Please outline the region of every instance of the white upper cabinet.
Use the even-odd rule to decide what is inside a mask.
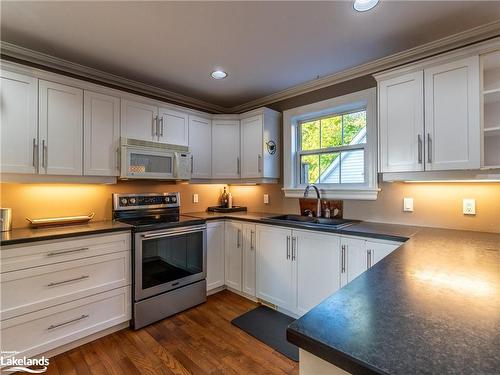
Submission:
[[[182,112],[164,108],[159,108],[159,112],[158,117],[159,121],[158,128],[158,141],[164,143],[172,145],[188,146],[189,142],[188,136],[189,132],[188,118],[188,114]]]
[[[73,87],[47,81],[39,80],[39,113],[40,159],[41,163],[40,173],[59,175],[82,175],[83,169],[83,90]]]
[[[234,179],[240,178],[240,120],[226,120],[214,119],[212,122],[212,177],[215,179],[219,178]]]
[[[118,158],[120,131],[120,98],[89,91],[84,91],[84,175],[93,176],[119,176]]]
[[[212,133],[211,120],[195,116],[189,116],[189,150],[191,154],[191,177],[194,179],[210,179],[212,176]]]
[[[37,102],[37,79],[30,76],[14,73],[1,69],[0,101],[1,143],[0,168],[2,173],[36,173],[38,165],[37,151],[38,143]]]
[[[424,127],[423,90],[423,71],[418,71],[380,82],[379,87],[379,118],[380,166],[381,172],[424,171],[423,156]]]
[[[263,115],[258,115],[253,117],[244,119],[241,120],[241,178],[257,178],[262,177],[263,173]]]
[[[335,292],[340,288],[340,237],[338,236],[309,231],[293,230],[293,254],[297,261],[297,314],[303,315],[326,298]]]
[[[153,105],[143,103],[129,100],[121,99],[121,131],[122,137],[148,141],[157,141],[159,136],[158,107]]]
[[[480,125],[480,89],[479,56],[471,57],[429,68],[424,71],[425,77],[425,119],[426,141],[426,170],[434,170],[478,169],[480,165],[481,146],[480,141],[481,130]]]

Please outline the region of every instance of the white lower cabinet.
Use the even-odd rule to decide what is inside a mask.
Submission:
[[[225,239],[224,222],[221,221],[217,222],[212,222],[207,224],[207,274],[206,278],[207,286],[207,291],[224,286],[225,283],[224,264]]]
[[[253,297],[256,297],[256,226],[253,224],[243,224],[243,238],[242,245],[243,243],[242,266],[243,264],[242,273],[242,292]]]
[[[39,243],[4,246],[0,249],[0,258],[2,265],[0,269],[1,323],[1,351],[16,351],[18,356],[35,356],[98,332],[126,322],[131,319],[131,235],[127,232],[93,235],[68,239],[45,241]]]
[[[290,311],[294,311],[296,303],[296,262],[292,261],[291,246],[291,240],[292,230],[279,227],[256,225],[257,254],[256,275],[256,296],[261,299],[276,305]]]
[[[228,287],[241,292],[242,290],[242,271],[243,227],[242,223],[238,222],[227,221],[225,224],[225,283]]]
[[[396,243],[383,243],[370,241],[366,241],[366,248],[368,253],[369,259],[369,266],[371,267],[385,257],[398,248],[402,244]]]
[[[297,314],[303,315],[326,298],[340,289],[340,237],[335,235],[323,234],[317,232],[293,230],[297,267]]]

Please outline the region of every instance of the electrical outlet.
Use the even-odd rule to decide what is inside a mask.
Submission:
[[[475,199],[463,199],[463,214],[466,215],[475,215],[476,213],[475,203]]]
[[[198,194],[193,194],[193,203],[197,203],[199,202],[199,198]]]
[[[413,198],[411,197],[405,197],[403,201],[403,211],[408,212],[412,212],[414,211]]]
[[[268,194],[264,194],[264,204],[269,204],[269,196]]]

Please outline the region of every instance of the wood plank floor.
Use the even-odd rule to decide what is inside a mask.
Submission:
[[[229,291],[223,291],[209,297],[206,303],[137,331],[126,329],[94,341],[52,358],[47,373],[52,375],[107,374],[113,375],[132,374],[272,374],[298,374],[298,363],[290,360],[231,324],[232,319],[254,308],[256,304]]]

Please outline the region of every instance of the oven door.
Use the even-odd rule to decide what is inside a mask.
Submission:
[[[174,171],[175,153],[168,151],[149,147],[131,146],[122,146],[121,155],[121,178],[136,178],[165,179],[169,180],[174,179]]]
[[[163,230],[159,230],[135,234],[135,300],[138,301],[206,278],[206,225],[196,225]]]

